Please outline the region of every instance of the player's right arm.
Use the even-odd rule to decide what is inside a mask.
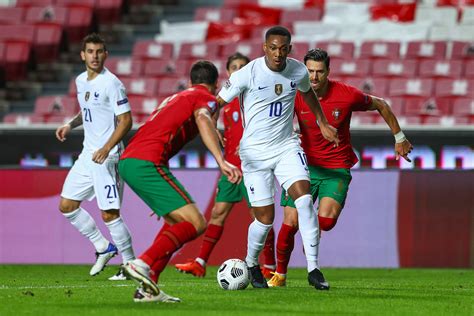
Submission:
[[[67,123],[57,128],[56,132],[56,136],[59,141],[64,142],[66,139],[66,135],[74,128],[83,124],[81,111],[79,111],[78,114],[74,117]]]
[[[204,108],[200,108],[194,112],[195,120],[200,133],[202,139],[205,145],[209,150],[216,160],[220,168],[222,173],[226,175],[231,183],[239,183],[242,178],[242,174],[240,170],[235,166],[229,163],[225,160],[219,145],[219,139],[209,110]]]

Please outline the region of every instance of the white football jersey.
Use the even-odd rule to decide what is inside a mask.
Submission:
[[[283,151],[287,145],[300,143],[293,129],[294,102],[297,89],[305,93],[311,88],[308,71],[304,64],[292,58],[287,58],[286,68],[280,72],[275,72],[269,69],[265,62],[265,57],[261,57],[254,60],[238,71],[233,73],[218,94],[224,101],[229,102],[238,95],[240,99],[244,131],[240,144],[240,154],[242,159],[260,160],[270,158]]]
[[[91,154],[103,147],[105,143],[109,140],[115,129],[116,125],[116,116],[130,111],[130,107],[124,86],[120,80],[107,69],[105,69],[92,80],[87,80],[87,72],[84,72],[76,78],[77,96],[80,106],[82,114],[84,133],[83,151]],[[123,147],[122,143],[118,143],[110,152],[109,155],[120,154]]]

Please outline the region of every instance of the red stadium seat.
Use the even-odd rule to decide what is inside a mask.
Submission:
[[[401,97],[429,97],[432,95],[433,85],[433,81],[430,79],[401,79],[397,78],[390,81],[388,95],[392,97],[398,96]]]
[[[280,24],[286,26],[290,26],[296,21],[320,21],[322,17],[323,13],[320,8],[306,8],[304,9],[291,9],[283,10],[281,14],[280,20]]]
[[[129,99],[129,102],[131,106],[132,112],[133,115],[137,114],[138,115],[149,115],[155,109],[156,109],[159,104],[159,99],[155,97],[132,96],[131,96]]]
[[[221,56],[224,58],[228,58],[228,56],[235,54],[237,51],[244,55],[249,57],[251,60],[258,57],[263,56],[263,46],[262,41],[243,41],[237,43],[233,45],[224,45]]]
[[[373,77],[397,78],[395,77],[404,78],[410,78],[415,76],[417,72],[417,62],[413,60],[389,60],[382,59],[373,61],[372,72]]]
[[[258,0],[224,0],[223,2],[223,6],[226,7],[235,7],[242,3],[251,4],[258,4]]]
[[[463,67],[465,71],[464,73],[464,77],[465,77],[468,79],[474,79],[474,60],[469,60],[465,62],[464,67]]]
[[[103,24],[107,24],[118,23],[120,20],[121,13],[123,2],[123,0],[96,0],[96,4],[94,10],[97,17],[99,23]]]
[[[75,77],[71,79],[69,83],[68,94],[69,96],[76,97],[77,95],[77,88],[75,82],[76,77],[75,79]]]
[[[142,79],[134,78],[122,78],[122,82],[126,88],[128,96],[140,96],[155,97],[157,94],[159,83],[158,85],[158,80],[151,78]]]
[[[398,117],[406,114],[405,109],[405,99],[401,97],[384,97],[384,99],[390,106],[393,113]],[[377,111],[374,112],[378,115]]]
[[[434,125],[447,126],[452,127],[462,125],[470,125],[471,123],[469,118],[468,117],[464,117],[442,116],[429,116],[424,119],[423,124],[426,125]]]
[[[134,60],[131,58],[109,57],[106,61],[105,66],[113,73],[119,77],[139,77],[142,73],[143,68],[145,64],[140,60]]]
[[[220,46],[219,44],[214,42],[210,43],[183,43],[181,46],[178,58],[179,60],[188,59],[206,59],[219,58]]]
[[[320,48],[328,52],[328,53],[332,60],[336,59],[334,58],[346,59],[350,60],[354,58],[354,54],[355,46],[353,42],[327,42],[321,41],[323,42],[317,42],[315,46],[315,47]]]
[[[345,83],[355,87],[365,93],[381,97],[385,96],[387,92],[388,83],[388,79],[380,78],[355,77],[354,77],[349,77],[341,81]]]
[[[236,15],[235,9],[229,8],[207,7],[198,7],[195,12],[194,21],[207,21],[218,22],[231,23]]]
[[[161,97],[166,97],[176,93],[177,92],[187,89],[189,84],[189,80],[188,77],[181,77],[177,78],[163,78],[160,82],[160,84],[158,92],[158,96]]]
[[[370,66],[371,62],[367,59],[341,60],[337,59],[332,61],[330,66],[331,70],[331,74],[338,77],[364,77],[370,75]]]
[[[20,7],[1,7],[0,5],[0,25],[9,24],[20,24],[22,23],[24,18],[25,12],[24,8]]]
[[[309,44],[306,42],[292,42],[292,49],[289,55],[289,56],[298,60],[303,60],[303,58],[308,51],[309,49]],[[262,56],[263,56],[263,51],[261,52]],[[262,47],[262,44],[259,46]]]
[[[434,42],[418,41],[408,42],[407,50],[405,58],[410,59],[422,59],[426,58],[431,59],[445,59],[447,55],[446,53],[447,49],[447,42],[440,41]]]
[[[462,61],[458,60],[424,60],[419,63],[419,77],[438,78],[460,78],[463,71],[463,65]]]
[[[401,116],[397,117],[399,124],[403,127],[409,125],[421,125],[422,123],[422,117],[418,116],[412,116],[414,115],[410,116]],[[386,125],[386,123],[382,116],[377,116],[374,123],[378,125]]]
[[[156,78],[177,76],[177,77],[186,75],[186,71],[189,67],[186,61],[175,62],[174,60],[158,60],[150,59],[145,62],[144,73],[145,77],[156,77]]]
[[[39,7],[45,7],[54,5],[56,1],[54,0],[17,0],[16,2],[16,6],[19,7],[25,7],[25,8],[34,6]]]
[[[362,43],[361,47],[360,58],[369,58],[374,59],[378,58],[393,59],[397,59],[401,56],[399,55],[400,51],[400,43],[398,42],[369,41]]]
[[[133,47],[132,56],[142,59],[163,59],[165,60],[172,59],[173,55],[173,43],[160,43],[155,41],[145,40],[143,41],[137,41]]]
[[[410,115],[435,116],[443,116],[451,114],[451,105],[449,101],[445,99],[426,98],[420,99],[412,99],[408,98],[405,103],[405,114]]]
[[[35,25],[36,32],[33,46],[35,58],[35,61],[39,63],[52,62],[56,60],[59,56],[59,53],[63,30],[62,26],[60,24],[52,22],[36,22]]]
[[[64,124],[68,122],[73,118],[76,113],[72,115],[54,114],[50,115],[45,117],[45,122],[51,124]]]
[[[26,77],[27,69],[27,63],[29,62],[31,54],[31,43],[27,41],[7,40],[4,43],[4,55],[3,62],[4,60],[5,81],[13,81],[23,79]]]
[[[31,125],[29,124],[36,123],[44,123],[44,121],[43,117],[32,113],[9,113],[3,118],[3,122],[5,123],[16,124],[22,126]]]
[[[451,58],[454,59],[463,59],[474,58],[474,42],[464,42],[454,41],[452,44],[452,49]]]
[[[34,25],[4,25],[0,27],[0,41],[9,40],[17,40],[32,43],[34,42],[35,30]]]
[[[454,116],[474,117],[474,99],[472,98],[455,98],[457,99],[453,100],[453,104],[452,111]]]
[[[25,22],[31,23],[42,22],[54,22],[58,23],[63,26],[67,25],[68,18],[69,14],[68,9],[64,7],[53,6],[41,7],[33,6],[35,7],[29,7],[26,12]]]
[[[439,79],[436,82],[435,91],[436,97],[469,97],[474,98],[474,80],[456,79]]]
[[[68,40],[73,43],[77,43],[81,41],[87,34],[90,30],[92,24],[93,12],[93,8],[87,5],[88,4],[83,5],[75,4],[65,5],[69,12],[67,22],[65,26],[65,31],[67,35]]]
[[[358,112],[353,112],[351,119],[351,124],[352,126],[363,125],[371,125],[374,123],[375,117],[371,112],[364,112],[356,111]]]
[[[78,113],[79,107],[78,102],[76,98],[65,95],[55,95],[53,96],[41,96],[36,99],[34,109],[34,113],[40,115],[61,115],[72,116]]]

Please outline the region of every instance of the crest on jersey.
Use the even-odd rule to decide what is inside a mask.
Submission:
[[[88,101],[90,96],[90,92],[88,90],[85,94],[85,101],[87,102]]]
[[[235,111],[232,113],[232,117],[235,123],[236,122],[237,122],[239,118],[239,112]]]
[[[336,121],[339,120],[340,115],[341,113],[340,109],[336,108],[332,111],[332,115],[333,117]]]
[[[215,101],[208,101],[207,103],[212,113],[214,113],[217,107],[217,105]]]
[[[232,83],[231,84],[230,80],[226,80],[225,84],[224,82],[224,87],[225,89],[229,89],[231,87]]]
[[[275,92],[278,96],[279,95],[283,92],[283,85],[281,84],[275,84]]]

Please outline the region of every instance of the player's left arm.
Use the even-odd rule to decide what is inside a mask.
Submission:
[[[205,145],[211,153],[215,158],[223,174],[225,174],[228,178],[231,183],[239,183],[242,178],[242,174],[238,168],[225,160],[219,145],[219,140],[214,124],[213,125],[211,114],[207,108],[201,108],[194,111],[195,120],[200,134],[203,141]]]
[[[104,146],[98,150],[93,154],[92,160],[97,163],[102,164],[107,158],[111,149],[121,141],[124,137],[130,130],[133,125],[131,111],[123,113],[117,116],[117,125],[114,132]]]
[[[396,160],[399,160],[400,156],[404,158],[406,161],[411,162],[408,155],[413,149],[413,147],[409,140],[406,137],[401,129],[397,119],[395,115],[392,111],[390,106],[384,99],[373,96],[371,96],[373,102],[369,105],[368,110],[372,111],[377,110],[384,119],[387,124],[395,138],[395,148]]]

